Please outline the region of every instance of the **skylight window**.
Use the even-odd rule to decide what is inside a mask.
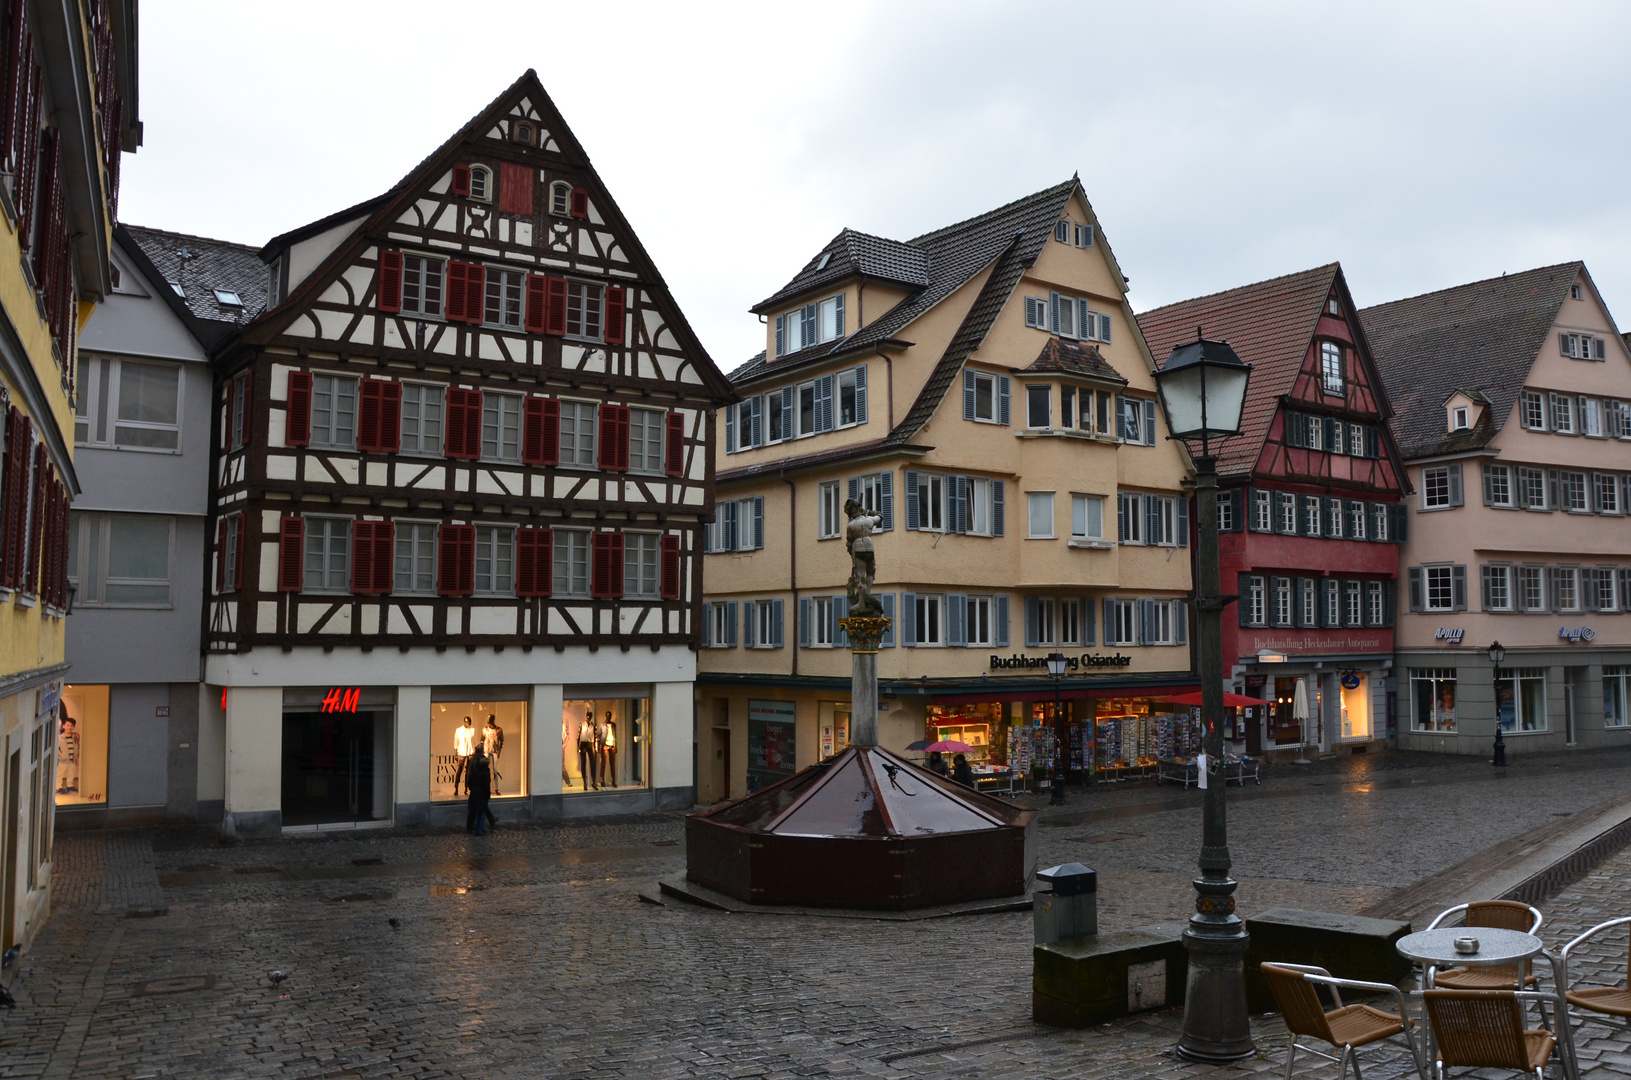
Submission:
[[[185,299],[186,295],[184,288],[178,281],[169,281],[168,283],[178,297]]]
[[[819,270],[825,269],[829,262],[831,257],[831,251],[822,253],[816,269]]]
[[[229,290],[216,289],[212,291],[218,303],[224,306],[236,306],[240,307],[244,305],[237,293]]]

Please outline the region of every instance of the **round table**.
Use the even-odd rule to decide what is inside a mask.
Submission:
[[[1468,966],[1487,966],[1518,963],[1536,956],[1544,949],[1541,939],[1528,933],[1498,928],[1457,926],[1423,931],[1402,937],[1396,944],[1397,951],[1404,957],[1433,966],[1463,965]],[[1463,955],[1454,948],[1455,939],[1468,936],[1476,938],[1479,943],[1478,952]]]

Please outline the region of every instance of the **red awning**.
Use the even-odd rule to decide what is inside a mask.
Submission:
[[[949,705],[999,703],[1022,701],[1048,703],[1054,699],[1054,691],[1050,686],[1026,690],[995,689],[930,695],[930,702],[936,705]],[[1139,686],[1113,689],[1089,688],[1065,684],[1058,694],[1060,700],[1071,701],[1102,698],[1157,698],[1191,691],[1198,692],[1198,687],[1184,686]]]

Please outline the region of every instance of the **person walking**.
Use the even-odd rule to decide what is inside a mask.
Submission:
[[[469,760],[465,778],[465,785],[467,793],[467,831],[479,836],[484,835],[488,824],[496,825],[496,818],[490,810],[491,788],[491,770],[489,761],[482,747],[478,744]]]
[[[957,753],[954,758],[951,776],[954,781],[970,788],[975,788],[976,784],[972,770],[964,753]]]

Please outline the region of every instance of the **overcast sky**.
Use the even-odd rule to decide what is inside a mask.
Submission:
[[[529,67],[534,67],[721,368],[731,370],[764,345],[763,329],[746,308],[776,290],[842,226],[906,240],[1080,174],[1139,310],[1340,259],[1362,306],[1553,262],[1583,258],[1612,310],[1631,311],[1631,4],[1603,3],[1120,4],[958,3],[800,4],[281,1],[275,4],[142,0],[139,107],[146,141],[125,166],[120,217],[130,223],[256,244],[384,191]]]

